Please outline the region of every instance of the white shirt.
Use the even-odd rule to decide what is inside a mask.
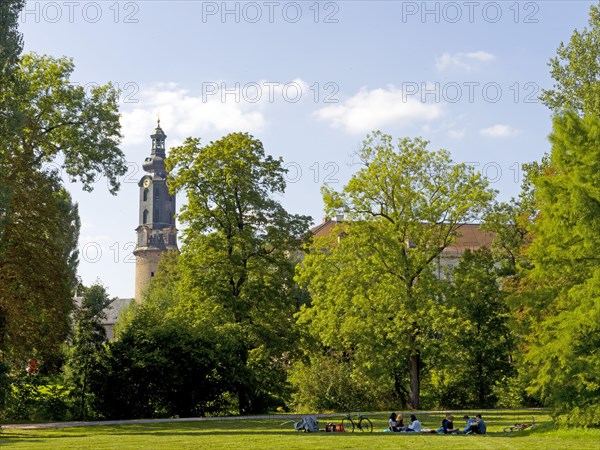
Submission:
[[[422,428],[422,425],[420,421],[416,420],[410,424],[408,428],[409,428],[416,432],[420,432]]]

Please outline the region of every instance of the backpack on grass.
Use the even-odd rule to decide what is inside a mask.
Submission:
[[[305,416],[299,421],[294,423],[294,427],[297,431],[314,432],[318,432],[319,430],[318,426],[318,422],[315,415],[308,415],[310,416]]]

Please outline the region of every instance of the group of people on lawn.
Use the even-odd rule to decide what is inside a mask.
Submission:
[[[454,428],[454,418],[452,414],[446,412],[446,415],[442,422],[442,426],[435,431],[440,434],[486,434],[487,426],[484,420],[482,419],[481,414],[477,414],[475,419],[471,418],[466,414],[463,418],[466,423],[464,429]],[[416,417],[413,413],[410,416],[410,425],[404,426],[402,413],[398,414],[394,412],[390,415],[389,422],[389,430],[393,432],[421,432],[423,431],[421,422]]]

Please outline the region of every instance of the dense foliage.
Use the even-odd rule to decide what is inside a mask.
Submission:
[[[530,381],[529,391],[538,395],[548,404],[567,414],[568,420],[573,424],[599,426],[600,420],[600,283],[600,119],[593,115],[586,115],[582,118],[571,111],[555,117],[551,138],[552,148],[549,167],[534,182],[536,186],[536,199],[539,213],[531,227],[534,238],[527,252],[533,265],[524,281],[524,300],[529,300],[538,325],[532,327],[526,350],[526,359]]]
[[[47,164],[59,160],[63,170],[71,179],[80,181],[85,190],[90,190],[98,174],[106,175],[112,193],[119,189],[118,177],[126,172],[124,156],[118,146],[121,137],[117,101],[117,90],[110,85],[94,88],[88,94],[83,87],[69,82],[75,65],[69,59],[35,55],[21,55],[21,38],[17,30],[17,18],[23,3],[19,1],[2,1],[0,8],[2,27],[0,50],[2,56],[0,106],[0,358],[21,365],[31,357],[51,359],[57,354],[69,331],[69,317],[73,304],[72,298],[76,284],[77,248],[79,221],[77,207],[64,187],[58,170],[49,170]]]
[[[181,256],[175,253],[165,256],[142,306],[130,313],[126,324],[120,326],[120,341],[110,350],[114,356],[126,338],[131,342],[133,330],[139,330],[141,321],[154,330],[182,328],[209,341],[189,345],[203,345],[220,361],[215,369],[225,381],[215,381],[215,398],[200,399],[197,407],[187,406],[188,413],[207,413],[219,406],[243,413],[266,411],[285,404],[290,391],[286,381],[286,370],[295,345],[293,317],[303,299],[302,293],[293,282],[295,258],[308,231],[309,218],[287,213],[273,196],[285,190],[285,172],[281,160],[266,155],[261,142],[247,134],[235,133],[201,147],[199,139],[187,139],[182,146],[171,150],[167,163],[171,173],[169,184],[172,190],[187,193],[188,202],[182,208],[180,219],[185,226]],[[148,406],[153,411],[173,411],[171,407]],[[227,401],[218,402],[226,393]],[[191,384],[196,375],[190,372]],[[220,373],[226,366],[227,376]]]
[[[323,192],[326,209],[331,215],[341,209],[349,221],[337,229],[336,236],[315,240],[298,272],[298,281],[309,289],[312,301],[301,313],[300,319],[321,344],[344,353],[365,370],[370,371],[375,368],[386,373],[387,383],[399,389],[395,396],[417,410],[421,407],[420,394],[421,374],[438,351],[439,343],[434,336],[448,332],[453,323],[442,314],[445,308],[441,281],[434,275],[439,271],[442,252],[455,241],[460,225],[477,219],[494,196],[486,181],[464,164],[453,164],[447,151],[430,151],[423,139],[400,139],[395,146],[390,136],[376,133],[365,140],[358,154],[363,165],[339,194],[325,186]]]
[[[224,402],[223,397],[229,386],[230,352],[222,349],[229,344],[211,335],[202,335],[198,330],[183,326],[176,321],[165,321],[158,326],[136,319],[121,335],[120,339],[110,345],[108,351],[90,375],[90,388],[94,395],[94,408],[100,417],[115,419],[124,419],[148,417],[185,417],[202,416],[212,412],[222,411]]]
[[[67,382],[72,388],[71,396],[76,400],[78,408],[77,417],[82,420],[87,419],[87,402],[89,395],[89,379],[99,359],[103,357],[105,349],[106,333],[102,321],[106,316],[105,310],[111,303],[105,288],[98,283],[88,288],[82,288],[83,297],[75,309],[73,316],[73,331],[65,351],[67,359],[66,366]]]

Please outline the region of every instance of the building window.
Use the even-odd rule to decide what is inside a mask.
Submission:
[[[145,190],[144,188],[143,195],[143,201],[147,201],[148,199],[149,190],[146,188]]]
[[[159,200],[159,189],[155,189],[154,192],[154,194],[155,200]]]
[[[147,224],[148,222],[148,210],[144,210],[143,215],[143,224]]]
[[[158,223],[159,221],[159,211],[160,210],[156,209],[155,208],[153,218],[153,222]]]
[[[151,272],[151,277],[154,277],[154,272]]]

